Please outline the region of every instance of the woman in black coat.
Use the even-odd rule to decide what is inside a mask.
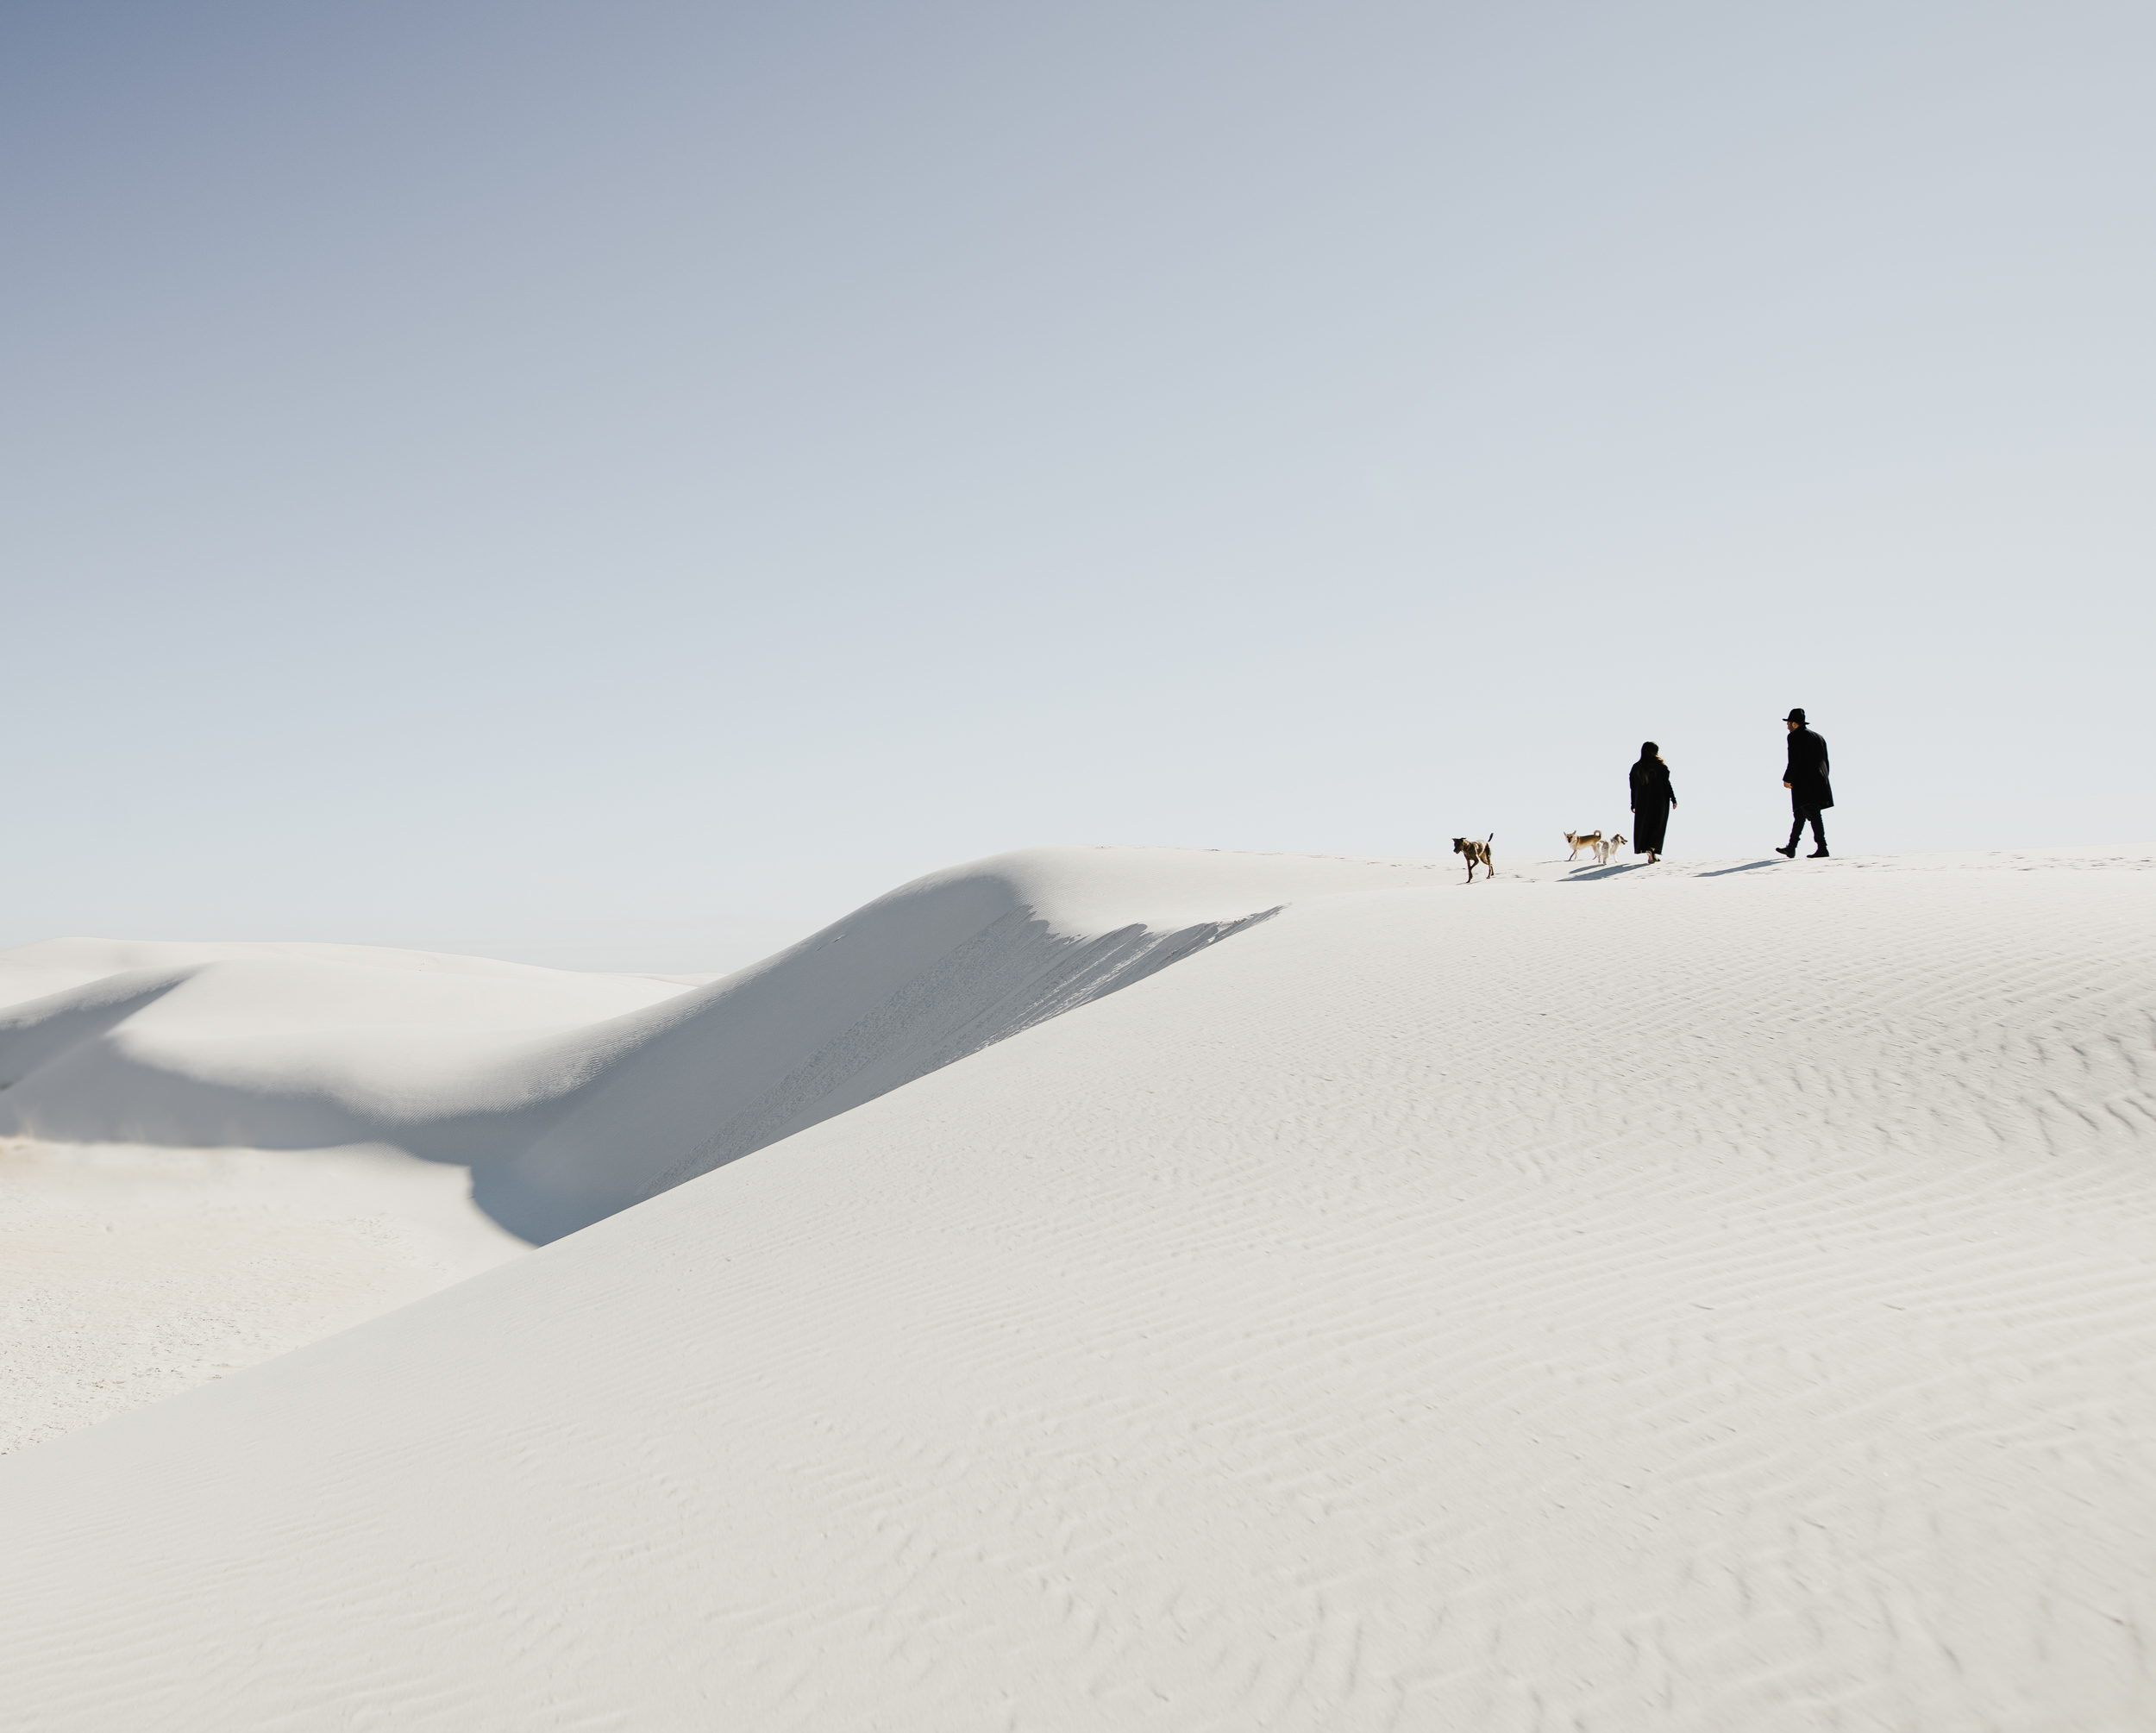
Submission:
[[[1656,863],[1664,847],[1670,811],[1677,804],[1668,767],[1660,758],[1656,742],[1644,742],[1640,757],[1630,771],[1631,803],[1634,816],[1633,852],[1648,854],[1650,865]]]

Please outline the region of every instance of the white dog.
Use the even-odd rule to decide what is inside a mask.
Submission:
[[[1606,866],[1615,850],[1624,846],[1627,840],[1620,833],[1614,833],[1606,840],[1597,839],[1592,844],[1597,866]]]

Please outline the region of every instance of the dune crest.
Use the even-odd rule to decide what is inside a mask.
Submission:
[[[1072,1009],[1112,993],[1264,917],[1294,898],[1432,882],[1429,866],[1198,850],[1070,848],[1026,850],[932,874],[892,892],[761,964],[701,985],[665,977],[586,975],[473,959],[332,945],[181,945],[64,940],[0,955],[0,992],[47,989],[0,1010],[0,1133],[60,1142],[279,1149],[379,1144],[473,1169],[473,1200],[498,1223],[533,1243],[557,1238]]]

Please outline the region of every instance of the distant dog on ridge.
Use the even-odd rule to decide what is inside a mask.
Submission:
[[[1478,864],[1485,869],[1486,877],[1495,877],[1490,846],[1494,840],[1494,832],[1488,839],[1481,841],[1458,837],[1453,839],[1454,853],[1467,857],[1467,882],[1472,884],[1474,870]]]
[[[1564,832],[1564,838],[1572,851],[1567,860],[1575,859],[1583,848],[1597,852],[1602,841],[1602,833],[1598,829],[1586,833]]]

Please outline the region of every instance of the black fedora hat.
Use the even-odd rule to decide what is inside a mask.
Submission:
[[[1806,711],[1801,707],[1792,709],[1784,720],[1788,722],[1792,722],[1801,724],[1806,723]]]

